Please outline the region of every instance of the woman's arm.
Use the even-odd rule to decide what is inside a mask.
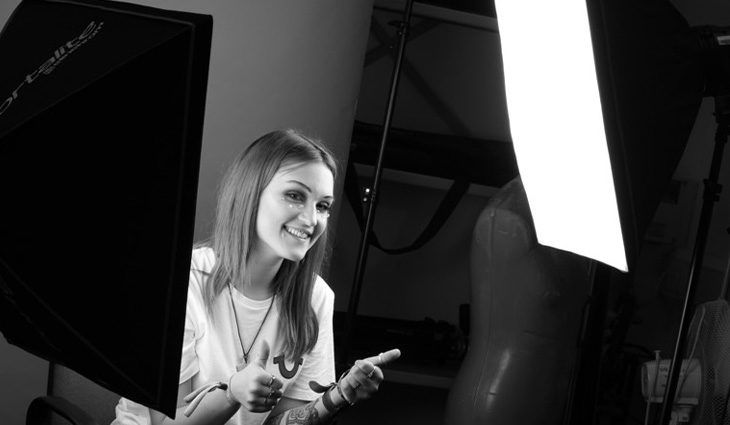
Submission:
[[[321,425],[330,424],[339,410],[347,403],[338,397],[332,396],[334,405],[338,407],[334,410],[330,410],[325,406],[321,397],[313,401],[309,402],[282,397],[278,404],[271,413],[263,425]]]
[[[184,416],[184,412],[187,407],[183,397],[192,392],[192,388],[191,379],[179,385],[178,393],[178,399],[176,415],[174,420],[159,412],[150,409],[152,425],[222,425],[232,417],[235,412],[240,408],[240,404],[234,404],[228,401],[225,391],[217,390],[211,392],[207,394],[195,410],[194,414],[189,417]]]
[[[179,386],[176,416],[174,420],[158,412],[151,411],[152,425],[218,425],[223,424],[231,418],[241,407],[253,412],[266,412],[271,410],[281,398],[283,383],[265,370],[265,365],[269,355],[269,345],[264,340],[259,358],[249,364],[243,369],[233,375],[228,382],[229,388],[224,389],[217,388],[201,394],[202,398],[196,406],[194,401],[190,403],[192,411],[188,417],[184,412],[188,408],[190,400],[185,401],[185,397],[193,391],[191,380],[187,381]]]
[[[329,423],[331,419],[325,422],[321,422],[323,418],[319,415],[327,415],[327,412],[321,404],[320,399],[310,402],[282,397],[263,425],[273,425],[294,423],[305,424],[312,424]],[[288,422],[289,412],[291,412],[295,415],[299,414],[301,417],[300,422]],[[316,405],[320,401],[319,411]]]
[[[308,403],[304,401],[282,397],[263,425],[321,425],[330,424],[338,412],[344,407],[369,398],[377,392],[379,385],[384,379],[382,370],[378,367],[397,359],[400,355],[400,351],[396,349],[364,360],[358,360],[349,371],[336,385],[331,387],[320,397]]]

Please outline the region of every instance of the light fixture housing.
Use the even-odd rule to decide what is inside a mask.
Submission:
[[[0,210],[0,330],[8,342],[49,361],[66,366],[114,393],[175,417],[195,211],[213,22],[210,16],[100,0],[25,0],[17,7],[0,34],[0,57],[9,59],[0,68],[0,191],[3,201]]]
[[[666,1],[604,0],[568,0],[555,3],[536,0],[495,0],[505,74],[505,86],[512,141],[540,243],[588,257],[627,272],[636,260],[642,239],[683,152],[703,96],[704,79],[699,61],[698,38],[681,15]]]

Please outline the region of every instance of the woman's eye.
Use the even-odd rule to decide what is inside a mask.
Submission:
[[[323,203],[321,203],[317,205],[317,208],[318,212],[324,213],[328,213],[330,211],[331,207],[329,204]]]
[[[304,198],[301,193],[295,192],[289,192],[285,194],[286,199],[290,201],[297,202],[301,202],[305,199]]]

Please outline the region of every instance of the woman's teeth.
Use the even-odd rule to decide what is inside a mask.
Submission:
[[[286,227],[285,226],[286,231],[290,234],[300,239],[305,240],[309,238],[309,234],[300,230],[292,228]]]

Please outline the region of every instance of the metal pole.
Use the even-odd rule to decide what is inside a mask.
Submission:
[[[611,277],[611,273],[607,266],[602,265],[594,260],[590,260],[590,287],[588,293],[588,301],[585,308],[578,343],[576,347],[576,354],[569,390],[569,397],[564,412],[563,425],[574,425],[593,424],[596,413],[596,407],[601,369],[594,366],[601,364],[601,345]]]
[[[727,259],[724,275],[722,288],[721,289],[719,298],[722,299],[730,301],[727,297],[728,293],[728,286],[730,283],[730,255],[728,255],[728,261]]]
[[[690,267],[689,282],[687,287],[683,305],[679,332],[676,340],[665,393],[663,399],[660,425],[669,425],[671,418],[671,413],[674,402],[678,379],[682,361],[683,350],[691,319],[691,313],[695,290],[698,284],[714,203],[718,198],[720,187],[718,183],[718,179],[724,148],[728,135],[730,127],[728,120],[720,106],[722,101],[716,97],[716,118],[718,122],[718,126],[715,136],[715,144],[711,164],[709,176],[705,181],[705,187],[703,203]]]
[[[404,12],[404,18],[399,24],[399,41],[397,53],[391,79],[389,95],[382,132],[378,157],[375,168],[375,173],[371,188],[366,189],[368,202],[365,224],[361,239],[353,286],[351,291],[345,326],[345,341],[343,354],[344,364],[349,362],[354,326],[365,269],[369,245],[369,239],[374,220],[375,211],[378,198],[378,192],[388,134],[391,124],[399,80],[400,72],[405,50],[413,5],[413,0],[407,0]]]

